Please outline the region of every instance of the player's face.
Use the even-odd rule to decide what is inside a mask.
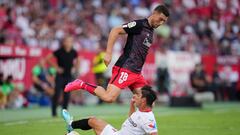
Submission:
[[[71,37],[66,37],[63,42],[65,48],[67,49],[71,49],[72,47],[73,42],[73,38]]]
[[[140,93],[137,94],[136,92],[133,96],[133,98],[137,107],[139,107],[142,103],[142,94]]]
[[[44,67],[44,60],[42,58],[39,62],[39,65],[42,67]]]
[[[153,16],[152,19],[151,24],[153,28],[156,28],[163,24],[167,21],[168,17],[167,17],[162,13],[155,12],[151,15]]]
[[[136,94],[136,92],[133,96],[133,98],[137,107],[140,108],[138,107],[146,106],[146,98],[144,97],[142,97],[142,93],[141,92],[139,93]]]

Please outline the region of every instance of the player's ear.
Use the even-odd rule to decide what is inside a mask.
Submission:
[[[155,106],[155,102],[153,102],[152,105],[153,108]]]

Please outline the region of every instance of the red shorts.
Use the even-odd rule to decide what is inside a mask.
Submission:
[[[114,66],[112,70],[112,77],[110,81],[110,84],[112,84],[116,86],[121,89],[128,87],[132,90],[137,89],[135,88],[140,88],[146,85],[147,84],[143,76],[140,74],[135,73],[127,69],[115,66]]]

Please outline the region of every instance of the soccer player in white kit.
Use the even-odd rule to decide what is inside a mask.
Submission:
[[[70,132],[76,129],[88,130],[92,129],[95,131],[96,135],[156,135],[158,134],[156,121],[154,115],[152,111],[152,107],[154,102],[157,98],[155,93],[150,86],[143,86],[141,90],[141,94],[134,94],[130,104],[130,107],[129,116],[122,125],[122,127],[119,131],[117,130],[112,126],[103,120],[93,117],[76,121],[73,121],[72,118],[67,110],[62,110],[62,115],[64,119],[68,126],[68,132]]]

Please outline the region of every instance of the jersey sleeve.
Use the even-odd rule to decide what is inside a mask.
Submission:
[[[53,54],[57,59],[59,56],[60,50],[59,49],[55,51],[54,50]]]
[[[148,119],[143,123],[142,127],[144,131],[148,134],[155,133],[157,132],[157,125],[155,120],[153,119]]]
[[[32,73],[35,77],[36,76],[40,75],[41,71],[41,68],[40,67],[36,65],[37,66],[34,66],[33,70],[32,68]]]
[[[74,54],[74,58],[77,58],[78,56],[78,54],[76,50],[73,50]]]
[[[138,20],[134,20],[136,21],[132,21],[122,25],[122,27],[125,31],[127,34],[137,34],[141,32],[142,28],[143,24],[142,26],[142,21]]]

